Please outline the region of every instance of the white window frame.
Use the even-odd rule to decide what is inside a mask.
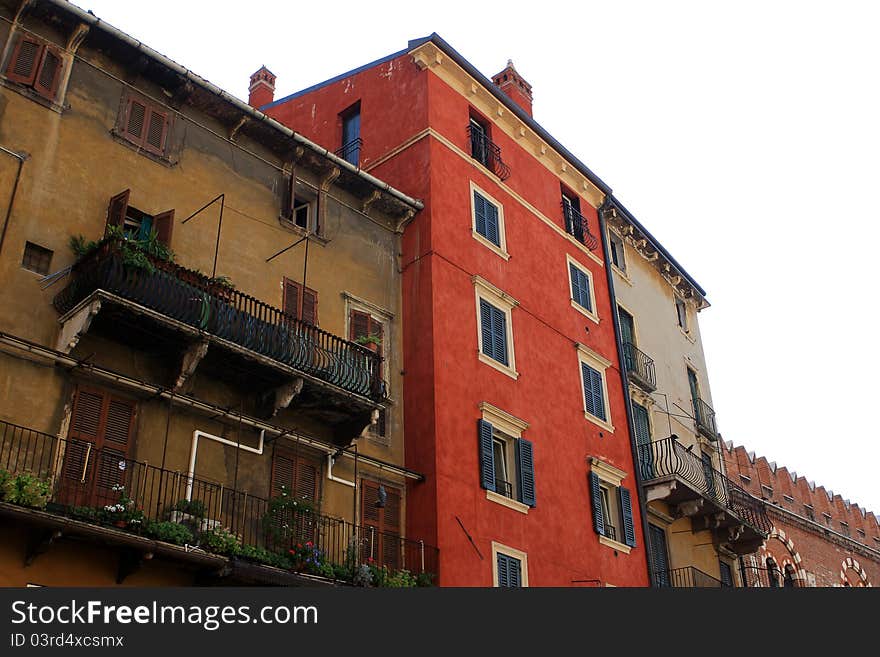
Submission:
[[[474,276],[472,280],[475,290],[475,297],[477,340],[477,354],[480,361],[509,376],[515,380],[519,378],[519,374],[516,370],[513,332],[512,311],[519,303],[509,295],[479,276]],[[481,299],[505,313],[506,342],[508,351],[508,366],[483,353],[480,306]]]
[[[608,391],[606,370],[611,367],[612,363],[585,345],[578,343],[577,348],[578,359],[577,374],[577,379],[582,398],[582,406],[585,419],[610,432],[614,432]],[[602,379],[603,393],[603,402],[605,406],[606,421],[588,412],[583,381],[581,363],[585,363],[600,373]]]
[[[487,402],[480,402],[479,407],[482,419],[490,423],[494,427],[493,440],[498,435],[508,440],[507,449],[512,451],[514,441],[522,438],[522,434],[528,429],[528,423]],[[509,498],[499,493],[487,490],[486,495],[488,500],[527,515],[531,507],[514,498]],[[514,453],[507,451],[508,466],[513,465],[513,476],[518,476],[518,467]],[[511,482],[512,488],[519,482]]]
[[[566,278],[568,282],[568,292],[570,299],[571,306],[598,325],[600,320],[596,311],[597,307],[595,295],[595,287],[592,272],[584,265],[573,258],[568,254],[566,254]],[[572,283],[570,266],[573,266],[581,272],[586,275],[589,283],[589,292],[592,309],[592,311],[580,305],[572,296]]]
[[[492,540],[492,558],[491,565],[493,573],[493,587],[498,587],[497,556],[499,553],[519,560],[521,565],[521,587],[525,588],[529,586],[528,579],[528,557],[527,553]]]
[[[491,195],[486,192],[472,181],[469,181],[471,217],[472,237],[505,260],[509,260],[510,256],[507,250],[504,211],[503,205]],[[474,193],[480,194],[487,201],[494,205],[498,211],[498,228],[500,245],[496,245],[479,233],[476,227],[476,219]]]
[[[674,302],[676,313],[676,321],[679,328],[685,335],[689,337],[690,331],[690,321],[687,304],[686,300],[674,293]],[[683,320],[684,324],[682,324],[682,315],[678,308],[682,308],[684,317]]]
[[[608,499],[608,504],[614,512],[614,516],[618,524],[614,526],[619,540],[612,539],[604,535],[598,535],[598,539],[601,544],[628,555],[632,548],[624,543],[621,539],[623,530],[623,515],[619,503],[619,495],[618,491],[627,475],[625,471],[595,457],[590,457],[591,470],[599,477],[600,489],[607,491]],[[635,512],[633,511],[635,523]]]
[[[627,262],[625,244],[625,239],[618,233],[609,227],[608,232],[609,250],[612,250],[612,244],[620,244],[620,249],[618,250],[622,266],[614,265],[610,252],[609,255],[608,260],[614,270],[615,270],[625,278],[628,279],[627,268]]]

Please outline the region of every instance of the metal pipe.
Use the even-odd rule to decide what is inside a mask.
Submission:
[[[0,146],[0,151],[17,159],[18,161],[18,166],[8,206],[6,211],[2,230],[0,230],[0,254],[2,254],[2,250],[7,230],[8,225],[10,221],[13,205],[17,191],[24,162],[26,157],[20,154],[10,150],[4,147]]]

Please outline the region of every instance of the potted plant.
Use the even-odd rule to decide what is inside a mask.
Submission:
[[[364,346],[377,354],[382,342],[382,336],[377,334],[370,334],[356,338],[355,342],[360,345]]]
[[[228,301],[232,298],[232,294],[235,289],[235,286],[227,276],[217,276],[208,279],[208,286],[211,293],[221,299]]]
[[[103,506],[103,509],[106,514],[109,521],[115,526],[121,528],[139,528],[144,519],[144,514],[142,510],[138,508],[134,500],[129,497],[125,491],[125,487],[121,484],[117,484],[112,487],[113,491],[119,492],[119,501],[115,504]]]

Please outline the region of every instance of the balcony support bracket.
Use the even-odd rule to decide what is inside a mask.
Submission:
[[[87,304],[82,306],[77,310],[68,316],[62,324],[61,330],[56,343],[56,350],[68,354],[76,347],[82,336],[88,331],[92,321],[101,309],[101,299],[96,297]]]
[[[208,341],[200,341],[188,346],[183,355],[179,372],[173,387],[174,393],[179,393],[189,378],[192,376],[199,364],[208,352],[209,345]]]
[[[55,529],[51,530],[33,530],[28,537],[26,547],[24,561],[24,567],[30,566],[37,557],[47,551],[51,547],[54,542],[62,536],[62,531]]]
[[[379,413],[378,409],[373,409],[358,414],[350,420],[337,424],[334,428],[334,442],[337,444],[349,445],[360,437],[363,432],[378,421]]]
[[[678,517],[691,517],[696,515],[700,512],[704,505],[704,501],[701,497],[696,499],[683,502],[677,505],[675,515]]]
[[[305,381],[301,377],[297,377],[265,393],[263,397],[265,406],[268,407],[265,415],[266,419],[274,418],[281,409],[288,408],[296,396],[298,396],[302,390]]]

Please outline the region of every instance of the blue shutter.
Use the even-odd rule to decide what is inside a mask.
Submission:
[[[496,564],[498,576],[498,587],[509,587],[509,577],[507,556],[499,553],[497,556],[497,562]]]
[[[492,313],[492,326],[494,350],[493,358],[494,358],[505,365],[509,365],[508,360],[506,340],[506,316],[502,310],[490,306]]]
[[[587,412],[603,420],[607,420],[605,409],[603,388],[602,383],[602,378],[600,373],[585,363],[582,363],[582,374],[586,407]]]
[[[598,476],[592,472],[589,475],[589,481],[594,527],[595,531],[601,535],[605,535],[605,527],[602,509],[600,485]]]
[[[521,561],[512,557],[508,557],[509,586],[518,588],[522,586],[521,577]]]
[[[478,193],[474,190],[474,202],[475,224],[475,228],[478,234],[487,237],[487,230],[486,211],[487,201]]]
[[[653,449],[651,443],[650,427],[647,408],[633,401],[632,406],[634,426],[637,441],[638,457],[641,475],[644,480],[649,480],[654,478],[654,466]]]
[[[578,276],[579,272],[577,268],[572,264],[570,264],[570,276],[572,291],[572,299],[582,306],[581,297],[582,294],[580,286],[580,280]]]
[[[633,516],[630,491],[626,488],[622,486],[618,488],[619,503],[621,512],[623,526],[624,542],[627,546],[636,547]]]
[[[532,507],[536,507],[536,502],[534,478],[533,447],[530,441],[524,439],[520,439],[516,441],[519,484],[519,492],[520,502]]]
[[[500,247],[499,217],[498,208],[492,203],[487,200],[484,200],[486,232],[485,237],[495,245]]]
[[[484,300],[480,298],[480,316],[482,343],[482,352],[490,357],[494,357],[494,346],[492,326],[492,306]]]
[[[480,462],[480,475],[481,487],[494,492],[496,490],[495,483],[495,473],[493,447],[493,425],[482,419],[478,421],[478,439]]]
[[[590,282],[588,276],[573,264],[570,264],[570,275],[572,287],[572,297],[579,305],[592,312],[592,305],[590,291]]]

